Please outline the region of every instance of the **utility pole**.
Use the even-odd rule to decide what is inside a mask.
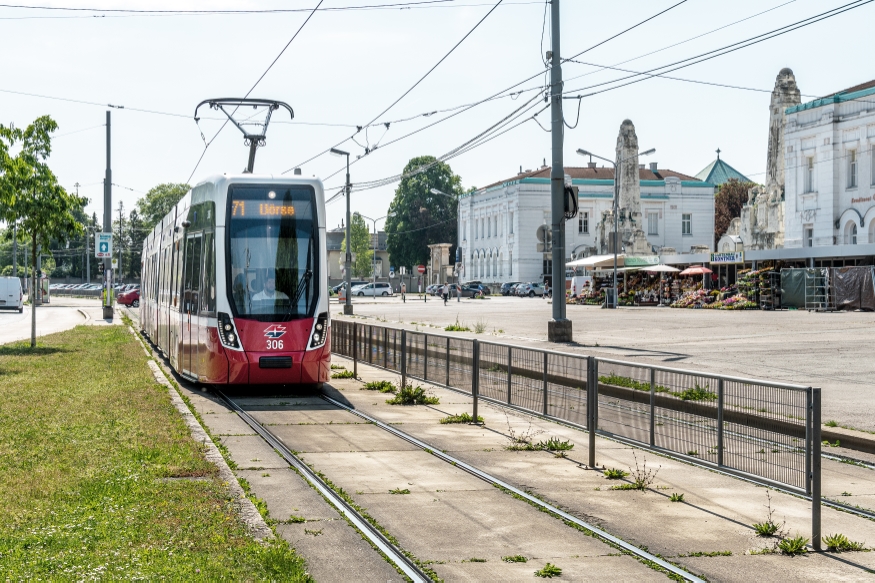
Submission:
[[[17,243],[17,220],[13,225],[13,277],[18,277],[17,258],[17,252],[18,248]]]
[[[564,208],[565,192],[563,150],[564,141],[562,99],[562,81],[560,47],[560,0],[551,0],[551,21],[552,51],[550,55],[551,65],[551,108],[552,158],[551,181],[552,241],[552,320],[548,321],[548,340],[552,342],[572,342],[572,322],[566,318],[565,291],[565,266],[564,262],[565,236],[565,227]]]
[[[346,209],[346,244],[344,265],[345,271],[344,277],[346,292],[344,310],[344,315],[353,315],[353,307],[351,301],[351,258],[351,224],[350,201],[351,188],[349,168],[349,153],[332,147],[330,151],[333,155],[346,157],[346,182],[345,187]]]
[[[112,211],[111,207],[112,193],[111,152],[111,113],[108,109],[106,112],[106,170],[104,182],[104,217],[103,232],[111,234]],[[112,298],[112,279],[111,258],[104,258],[104,290],[103,313],[103,318],[111,321],[113,317]]]

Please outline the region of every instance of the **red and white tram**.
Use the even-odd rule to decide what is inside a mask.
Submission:
[[[140,309],[141,328],[166,356],[177,373],[191,380],[211,384],[316,384],[328,381],[330,369],[330,326],[325,229],[325,203],[322,182],[316,179],[282,178],[246,174],[217,176],[202,182],[186,194],[144,241]]]

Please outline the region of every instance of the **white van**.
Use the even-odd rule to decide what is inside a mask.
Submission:
[[[19,311],[19,313],[23,312],[23,293],[20,278],[8,276],[4,276],[0,278],[0,309],[14,309]]]

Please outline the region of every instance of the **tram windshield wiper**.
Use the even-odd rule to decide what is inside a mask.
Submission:
[[[292,301],[290,303],[288,311],[286,313],[287,318],[292,315],[292,310],[297,308],[299,302],[312,276],[312,271],[308,267],[296,286]]]

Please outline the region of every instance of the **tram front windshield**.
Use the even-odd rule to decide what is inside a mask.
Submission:
[[[231,303],[234,307],[235,315],[265,321],[278,321],[312,316],[317,303],[318,286],[318,226],[315,203],[315,190],[310,186],[254,185],[234,185],[229,188],[229,258],[228,283]]]

